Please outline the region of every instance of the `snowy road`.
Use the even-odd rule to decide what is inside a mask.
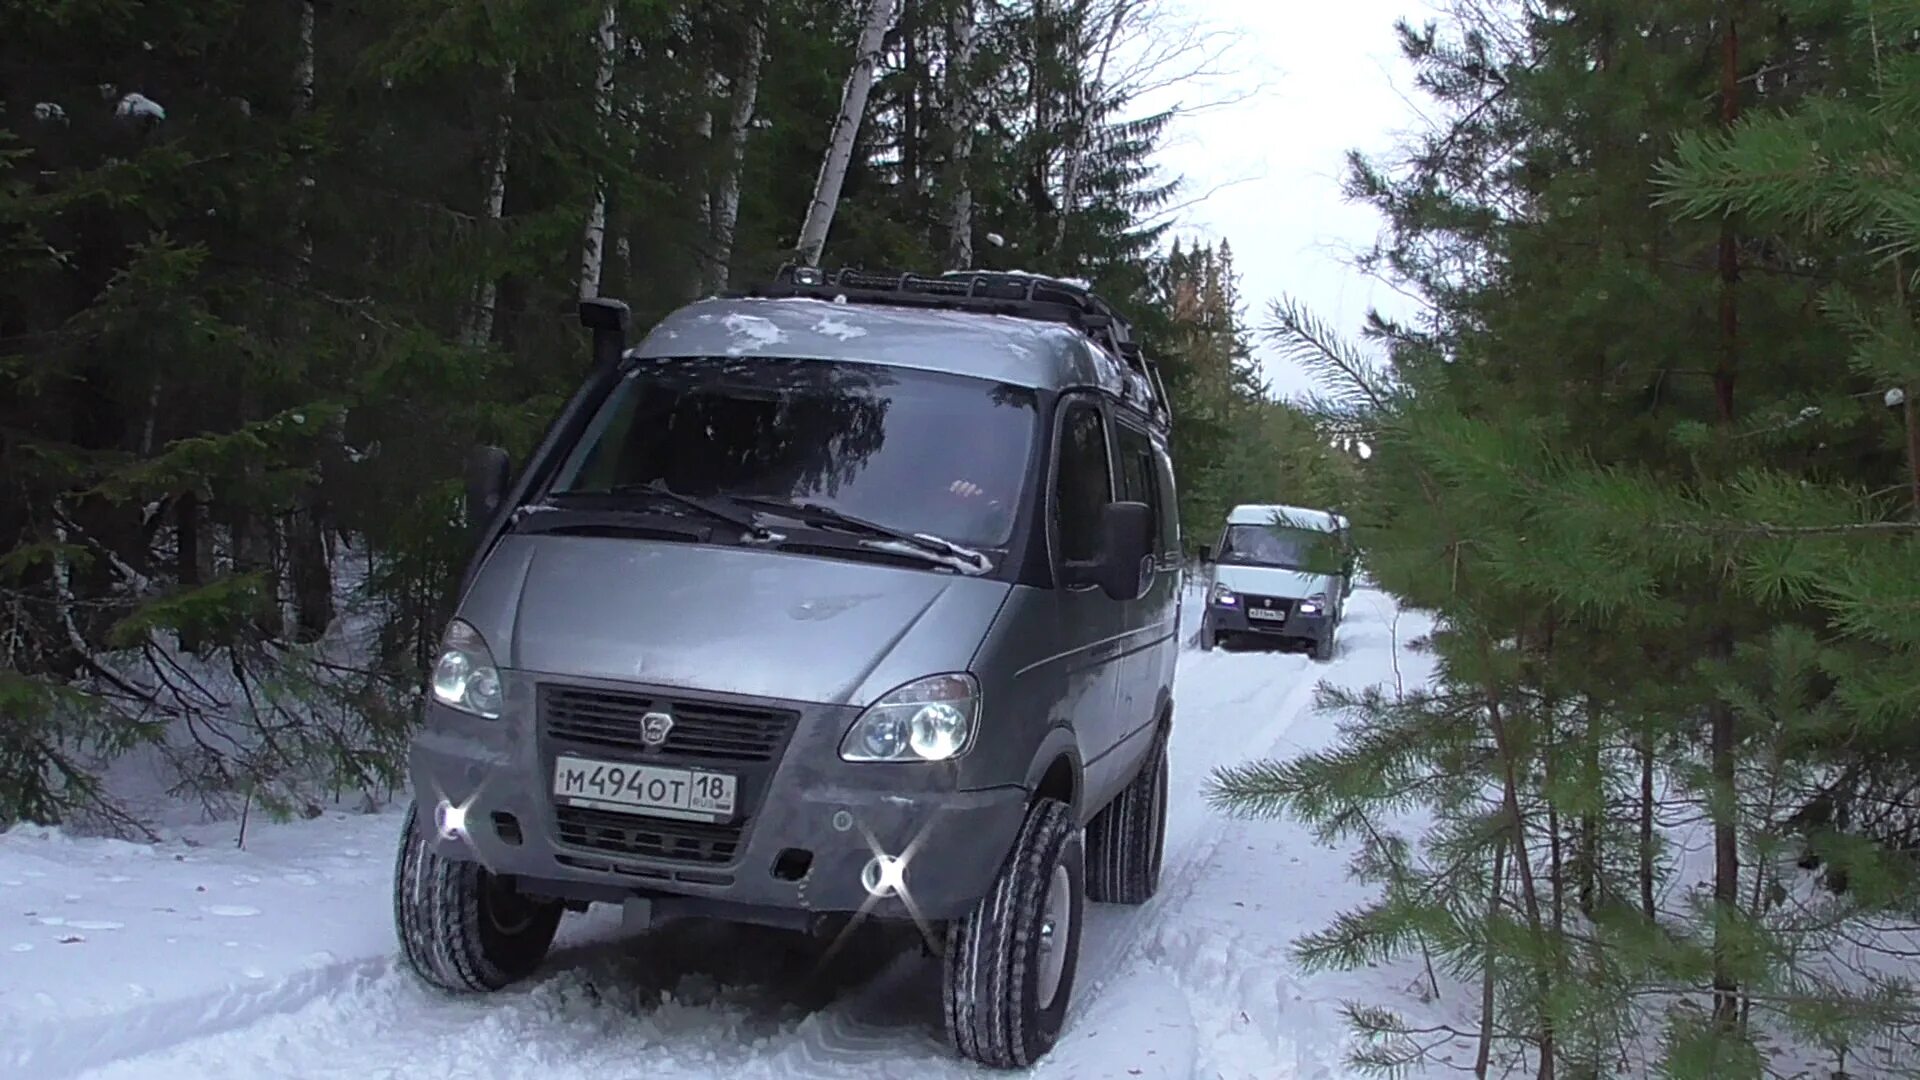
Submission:
[[[648,1080],[866,1075],[907,1078],[982,1075],[952,1059],[940,1038],[937,962],[895,942],[865,939],[819,970],[820,948],[776,932],[682,924],[657,934],[622,939],[611,917],[571,916],[549,966],[531,983],[482,999],[454,999],[426,990],[392,963],[389,928],[356,926],[354,940],[368,955],[331,955],[296,978],[274,977],[259,960],[233,1001],[216,997],[144,1015],[136,1001],[91,1023],[60,1026],[59,970],[40,960],[41,988],[7,987],[7,938],[0,931],[0,1066],[27,1066],[35,1076],[144,1077],[595,1077],[646,1075]],[[1425,619],[1399,618],[1389,598],[1363,589],[1351,598],[1338,657],[1328,666],[1291,654],[1186,652],[1179,672],[1164,879],[1159,897],[1139,909],[1090,906],[1074,1008],[1059,1046],[1032,1074],[1041,1077],[1270,1077],[1342,1075],[1339,998],[1355,989],[1337,978],[1308,981],[1290,973],[1286,943],[1359,896],[1344,876],[1344,853],[1321,848],[1287,822],[1233,822],[1210,811],[1199,792],[1213,768],[1264,755],[1285,756],[1326,743],[1333,723],[1312,709],[1316,679],[1359,687],[1395,679],[1394,634],[1402,642],[1425,629]],[[347,856],[332,856],[361,924],[386,898],[364,894],[390,881],[391,838],[376,847],[362,825]],[[222,941],[265,957],[312,952],[295,920],[254,941]],[[1399,652],[1401,677],[1424,679],[1423,660]],[[18,1022],[24,1051],[9,1062],[7,1025]],[[0,837],[0,880],[17,851]],[[323,831],[324,820],[281,827]],[[54,953],[71,967],[82,955]],[[35,1009],[18,1008],[31,990]]]

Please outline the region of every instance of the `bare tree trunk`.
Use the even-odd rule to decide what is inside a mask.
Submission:
[[[710,181],[713,166],[709,165],[696,200],[696,212],[700,228],[700,246],[696,254],[695,272],[690,282],[694,298],[704,295],[710,283],[716,276],[714,265],[716,251],[715,234],[718,212],[717,185]],[[715,140],[714,104],[725,88],[725,78],[717,69],[709,73],[704,91],[705,100],[699,111],[695,127],[698,145],[710,148]]]
[[[293,611],[287,629],[299,640],[314,641],[323,635],[334,618],[333,583],[324,534],[323,497],[316,485],[305,486],[296,494],[293,513],[286,530],[286,555]],[[300,0],[299,49],[295,72],[295,116],[301,120],[311,115],[316,93],[316,9],[314,0]],[[316,182],[310,172],[303,172],[299,180],[295,281],[301,287],[309,280],[314,247],[309,194]],[[304,341],[311,329],[303,316],[295,322],[295,339]],[[333,449],[333,441],[323,440],[323,453]]]
[[[725,290],[729,283],[747,144],[756,108],[770,4],[762,0],[752,10],[741,73],[734,83],[727,136],[728,154],[713,201],[708,287],[710,293]]]
[[[487,186],[482,218],[483,227],[490,228],[501,220],[505,198],[511,142],[511,108],[516,91],[517,63],[509,60],[501,74],[501,105],[487,162]],[[490,270],[479,285],[464,338],[467,344],[477,348],[486,346],[492,339],[497,297],[498,283]]]
[[[1071,119],[1073,136],[1063,167],[1062,192],[1052,245],[1055,252],[1063,246],[1081,181],[1085,157],[1091,150],[1096,108],[1104,91],[1105,74],[1119,35],[1135,5],[1134,0],[1113,0],[1112,15],[1099,51],[1092,82],[1082,86],[1076,96],[1076,115]]]
[[[1575,874],[1577,879],[1579,909],[1586,918],[1593,917],[1599,898],[1602,859],[1599,810],[1585,809],[1580,815]],[[1600,757],[1599,710],[1589,694],[1584,700],[1585,725],[1583,730],[1582,765],[1585,775],[1584,782],[1600,795],[1601,805],[1605,805],[1605,788]]]
[[[962,0],[955,7],[949,29],[949,58],[945,70],[946,97],[949,120],[950,151],[946,167],[948,199],[947,226],[949,239],[947,265],[950,270],[970,270],[974,259],[972,243],[973,205],[970,164],[978,107],[978,95],[973,68],[977,37],[973,0]]]
[[[1640,802],[1638,820],[1638,880],[1642,913],[1650,924],[1656,921],[1658,913],[1655,892],[1654,832],[1655,813],[1654,796],[1655,742],[1653,721],[1645,718],[1642,722],[1641,743],[1638,750],[1640,758]]]
[[[1483,962],[1480,1027],[1474,1073],[1479,1080],[1485,1080],[1489,1071],[1494,1035],[1496,996],[1495,968],[1493,956],[1489,950]],[[1496,847],[1486,914],[1489,935],[1498,915],[1505,884],[1507,848],[1503,845]]]
[[[1903,413],[1907,439],[1907,449],[1911,478],[1912,516],[1920,521],[1920,410],[1916,403],[1916,391],[1920,391],[1920,382],[1904,387]]]
[[[1524,913],[1530,930],[1536,940],[1544,941],[1546,932],[1538,886],[1533,871],[1525,816],[1518,799],[1519,767],[1515,757],[1517,749],[1507,730],[1503,707],[1497,696],[1489,694],[1487,708],[1497,756],[1502,770],[1503,808],[1512,829],[1511,848],[1519,874]],[[1545,1007],[1551,987],[1548,975],[1543,971],[1540,976],[1541,1007],[1537,1017],[1541,1057],[1537,1080],[1554,1080],[1556,1058],[1555,1033]]]
[[[805,266],[818,266],[853,152],[880,56],[885,32],[892,19],[899,0],[868,0],[867,18],[858,44],[854,63],[844,87],[842,102],[817,179],[815,190],[800,232],[796,253]]]
[[[607,188],[605,175],[596,175],[593,199],[583,231],[581,267],[578,282],[578,294],[583,300],[598,296],[603,272],[607,213]],[[603,7],[596,35],[596,44],[599,61],[596,84],[596,111],[602,141],[606,139],[611,122],[616,63],[616,6],[613,0],[607,0]]]
[[[1715,867],[1713,890],[1717,920],[1731,918],[1738,905],[1740,865],[1738,841],[1735,760],[1736,741],[1734,709],[1724,698],[1717,697],[1709,704],[1710,760],[1714,792],[1713,804]],[[1730,429],[1734,421],[1734,389],[1739,357],[1738,318],[1736,290],[1739,276],[1738,248],[1731,218],[1722,221],[1719,243],[1721,358],[1713,380],[1722,429]],[[1725,1032],[1734,1029],[1739,1015],[1739,988],[1732,967],[1731,950],[1723,932],[1716,923],[1713,951],[1714,1020]],[[1721,120],[1730,129],[1739,121],[1738,33],[1737,12],[1741,0],[1727,0],[1722,49]],[[1732,637],[1725,625],[1714,627],[1709,642],[1709,654],[1720,661],[1732,656]]]

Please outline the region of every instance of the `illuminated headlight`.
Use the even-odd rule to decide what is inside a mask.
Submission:
[[[1225,606],[1234,606],[1237,602],[1237,597],[1235,593],[1223,584],[1216,583],[1212,589],[1211,598],[1213,603]]]
[[[890,692],[867,708],[849,729],[839,750],[843,759],[856,762],[937,762],[956,758],[971,745],[979,713],[979,685],[970,674],[946,674],[918,680]]]
[[[1325,612],[1327,601],[1324,595],[1313,597],[1300,602],[1298,608],[1300,615],[1318,615]]]
[[[472,626],[456,618],[447,629],[431,678],[431,691],[436,701],[453,708],[489,719],[497,719],[501,714],[503,696],[500,676],[486,643]]]

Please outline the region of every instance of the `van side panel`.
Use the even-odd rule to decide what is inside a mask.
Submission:
[[[1037,759],[1044,744],[1059,732],[1067,732],[1078,793],[1085,781],[1075,717],[1110,708],[1111,682],[1093,655],[1098,644],[1077,628],[1062,624],[1071,610],[1060,603],[1061,590],[1013,587],[983,640],[972,664],[982,691],[981,729],[973,749],[961,759],[961,787],[971,788],[1035,782],[1051,761]]]

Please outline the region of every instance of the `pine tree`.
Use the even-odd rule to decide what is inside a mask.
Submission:
[[[476,442],[525,454],[586,365],[573,307],[586,292],[626,299],[643,326],[697,293],[763,276],[791,257],[863,28],[862,12],[835,0],[334,3],[221,0],[209,7],[6,5],[0,15],[0,481],[0,711],[0,823],[24,818],[137,830],[99,774],[133,748],[161,756],[186,799],[212,811],[304,811],[339,796],[381,800],[399,779],[402,751],[467,548],[457,514],[462,456]],[[1123,83],[1100,88],[1095,27],[1120,10],[1137,32],[1154,13],[1134,3],[1081,5],[1074,34],[1055,34],[1062,7],[1009,0],[912,0],[881,41],[876,87],[847,156],[827,262],[937,270],[960,238],[988,264],[1088,276],[1157,336],[1167,324],[1154,307],[1158,122],[1134,123]],[[1071,182],[1062,166],[1067,146],[1083,147]],[[1029,62],[1036,38],[1049,41],[1043,71]]]
[[[1218,777],[1215,798],[1240,812],[1291,812],[1361,846],[1355,872],[1380,886],[1380,899],[1299,944],[1307,964],[1349,966],[1422,952],[1480,989],[1479,1073],[1522,1061],[1537,1075],[1599,1075],[1653,1061],[1675,1076],[1760,1076],[1779,1041],[1848,1062],[1906,1015],[1901,989],[1833,966],[1832,935],[1866,913],[1851,902],[1813,902],[1783,825],[1813,788],[1800,740],[1836,721],[1837,701],[1818,643],[1834,625],[1809,583],[1701,523],[1724,519],[1739,496],[1783,495],[1788,472],[1873,473],[1885,455],[1851,458],[1861,440],[1844,400],[1864,389],[1820,364],[1839,336],[1805,316],[1806,269],[1824,274],[1830,246],[1755,231],[1749,223],[1678,219],[1655,205],[1660,158],[1676,137],[1711,142],[1732,115],[1795,106],[1842,73],[1825,65],[1835,28],[1827,12],[1775,12],[1712,2],[1643,6],[1583,1],[1547,5],[1513,17],[1493,6],[1464,8],[1456,34],[1402,27],[1402,46],[1450,121],[1412,147],[1398,173],[1356,159],[1351,190],[1387,212],[1390,231],[1372,263],[1410,281],[1434,306],[1430,328],[1373,321],[1369,336],[1389,350],[1390,367],[1373,363],[1294,307],[1276,311],[1272,331],[1332,380],[1319,419],[1372,445],[1353,514],[1374,578],[1407,603],[1436,612],[1437,684],[1400,695],[1322,692],[1323,705],[1350,717],[1339,747],[1289,762],[1255,762]],[[1356,1004],[1362,1061],[1382,1068],[1419,1059],[1422,1045],[1405,1021],[1372,1003]],[[1703,869],[1668,843],[1677,815],[1710,825],[1718,858]],[[1434,822],[1417,838],[1396,831],[1415,808]],[[1901,879],[1878,859],[1875,884]]]

